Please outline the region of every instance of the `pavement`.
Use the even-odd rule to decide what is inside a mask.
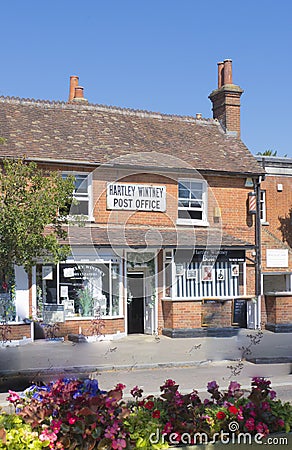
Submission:
[[[292,357],[292,333],[276,334],[265,330],[261,337],[256,330],[241,329],[237,336],[225,338],[206,337],[202,338],[169,338],[164,336],[132,335],[113,340],[99,340],[95,342],[75,343],[68,341],[54,341],[40,340],[17,347],[10,346],[0,347],[0,405],[5,406],[8,389],[21,390],[37,380],[45,382],[64,376],[77,376],[98,378],[101,389],[109,389],[113,387],[113,382],[125,382],[129,385],[128,390],[139,382],[140,375],[147,392],[154,393],[163,381],[176,373],[180,378],[182,371],[178,370],[185,368],[184,387],[189,390],[189,383],[199,391],[205,389],[207,382],[219,377],[226,386],[231,377],[248,386],[252,376],[263,376],[271,378],[277,384],[292,385],[291,367]],[[158,381],[157,376],[165,376]]]

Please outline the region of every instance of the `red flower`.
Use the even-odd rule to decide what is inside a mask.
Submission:
[[[231,414],[236,414],[240,411],[233,405],[228,408],[228,409]]]
[[[159,420],[160,416],[160,411],[159,410],[155,410],[154,412],[153,410],[152,417],[154,418],[158,418]]]
[[[119,383],[117,384],[115,389],[118,390],[122,391],[122,390],[126,388],[126,385],[122,384],[123,383]]]
[[[226,414],[222,411],[218,411],[216,415],[216,416],[219,420],[223,420],[226,416]]]
[[[72,425],[76,422],[77,418],[78,417],[70,417],[68,421],[70,425]]]
[[[153,409],[154,407],[154,402],[152,401],[147,401],[145,404],[145,408],[149,410]]]

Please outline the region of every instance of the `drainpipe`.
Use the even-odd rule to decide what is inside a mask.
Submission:
[[[261,328],[261,297],[262,293],[261,272],[261,232],[260,209],[260,192],[261,188],[260,188],[262,177],[260,176],[254,180],[254,190],[256,194],[256,204],[255,227],[255,244],[256,248],[255,269],[256,273],[255,274],[255,288],[257,299],[257,312],[256,325],[255,323],[256,328]]]

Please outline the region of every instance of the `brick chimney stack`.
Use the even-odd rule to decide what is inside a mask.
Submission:
[[[218,88],[211,93],[209,97],[213,105],[213,118],[219,120],[226,132],[236,132],[238,137],[240,137],[240,98],[243,92],[241,88],[233,83],[232,78],[232,60],[228,59],[218,63]]]
[[[68,102],[81,102],[88,103],[87,99],[84,98],[84,88],[78,85],[79,81],[79,77],[77,76],[71,76],[70,78],[70,82],[69,97]]]

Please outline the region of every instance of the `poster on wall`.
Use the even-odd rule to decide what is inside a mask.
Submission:
[[[233,277],[238,277],[239,275],[239,266],[238,264],[235,264],[231,265],[231,273]]]
[[[179,263],[180,264],[176,264],[176,276],[180,276],[184,275],[184,265]]]
[[[196,269],[187,269],[187,279],[191,279],[196,280],[197,276],[196,271]]]
[[[212,266],[208,265],[205,265],[201,267],[201,271],[202,281],[212,281],[213,277],[212,270]]]
[[[219,269],[218,271],[217,269],[217,281],[224,281],[225,279],[225,271],[223,269]]]

